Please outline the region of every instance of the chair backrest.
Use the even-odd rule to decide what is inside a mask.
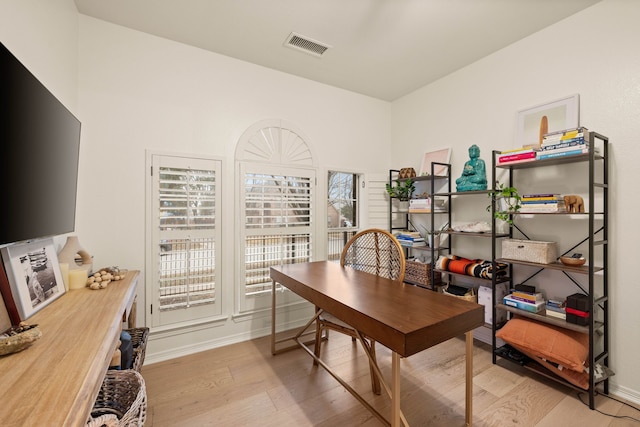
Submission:
[[[368,229],[360,232],[353,236],[346,244],[342,252],[340,262],[342,266],[349,266],[355,269],[363,271],[394,280],[403,281],[405,273],[405,259],[404,250],[395,237],[385,230],[379,229]]]

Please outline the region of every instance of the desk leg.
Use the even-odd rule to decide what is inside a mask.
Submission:
[[[472,416],[473,380],[473,330],[465,333],[466,337],[466,370],[465,377],[466,381],[465,402],[465,418],[466,426],[472,426]]]
[[[271,351],[274,356],[276,353],[276,284],[275,280],[272,280],[272,293],[271,291],[272,299],[271,322]]]
[[[392,404],[391,413],[391,427],[397,427],[401,426],[400,415],[401,417],[400,396],[400,360],[401,358],[399,354],[395,352],[392,352],[392,382],[391,386],[392,390],[391,397]]]

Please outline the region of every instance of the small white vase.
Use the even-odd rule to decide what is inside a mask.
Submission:
[[[69,265],[69,269],[83,269],[88,271],[86,272],[91,272],[92,268],[92,256],[84,250],[80,244],[77,236],[68,236],[65,244],[58,253],[58,261],[61,263],[66,263]]]
[[[438,249],[440,246],[440,234],[429,234],[428,237],[428,241],[429,247],[433,248],[434,249]]]

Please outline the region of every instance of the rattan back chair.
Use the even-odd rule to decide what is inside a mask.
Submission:
[[[359,232],[348,241],[343,249],[340,260],[341,266],[352,268],[379,276],[402,282],[405,274],[405,259],[404,250],[395,237],[385,230],[372,228]],[[322,340],[328,338],[329,329],[351,336],[354,341],[357,337],[355,329],[325,311],[318,316],[316,323],[316,332],[314,353],[318,358],[320,355]],[[375,394],[381,394],[380,381],[373,367],[376,362],[375,355],[375,341],[368,337],[364,337],[367,341],[366,345],[370,348],[372,359],[370,363],[372,389]],[[322,311],[317,306],[316,311]]]

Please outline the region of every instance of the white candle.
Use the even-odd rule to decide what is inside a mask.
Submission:
[[[69,289],[69,264],[67,263],[59,263],[61,273],[65,289],[67,292]]]
[[[69,290],[80,289],[86,287],[86,283],[88,278],[88,271],[84,269],[69,269]]]

